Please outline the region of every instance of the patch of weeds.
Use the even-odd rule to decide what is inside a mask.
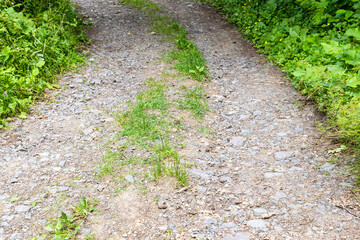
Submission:
[[[166,40],[176,45],[177,49],[168,53],[166,59],[169,61],[175,61],[174,68],[181,73],[189,76],[198,81],[204,81],[208,79],[208,71],[206,66],[206,62],[201,53],[196,46],[196,45],[187,39],[187,31],[175,20],[165,14],[165,10],[161,9],[162,14],[160,14],[160,9],[158,11],[155,6],[158,6],[150,0],[122,0],[121,2],[135,8],[149,10],[148,14],[150,17],[152,26],[151,30],[153,34],[166,35]],[[155,10],[159,12],[150,11]]]
[[[207,80],[208,76],[207,71],[206,62],[202,56],[201,52],[198,49],[195,44],[186,39],[186,35],[179,35],[177,39],[176,38],[176,43],[177,49],[169,52],[167,56],[170,61],[175,61],[174,68],[181,73],[188,75],[194,79],[198,81],[203,81]]]
[[[181,90],[183,90],[183,95],[184,99],[178,101],[178,108],[181,109],[187,109],[194,113],[195,116],[199,118],[203,117],[208,110],[208,106],[206,102],[206,97],[202,90],[201,86],[197,86],[193,88],[188,88],[182,85]]]
[[[122,129],[117,138],[128,141],[122,144],[117,148],[113,146],[117,144],[115,138],[111,143],[112,146],[108,148],[103,161],[100,165],[99,175],[101,176],[118,172],[123,164],[130,164],[151,165],[151,171],[153,178],[158,179],[164,175],[172,176],[176,178],[181,185],[185,185],[187,180],[187,175],[181,163],[175,146],[170,141],[170,129],[177,129],[182,123],[176,119],[174,123],[169,117],[167,110],[171,106],[164,91],[169,87],[162,82],[150,79],[146,82],[148,89],[136,96],[136,102],[129,104],[130,109],[121,115],[117,116],[117,120]],[[142,158],[134,155],[126,156],[121,146],[126,146],[130,145],[142,151],[146,151],[150,154],[150,158]],[[119,187],[118,192],[123,191],[125,187]]]
[[[185,186],[187,183],[188,176],[186,171],[184,170],[180,161],[180,158],[175,148],[171,146],[169,140],[164,140],[159,144],[154,146],[153,151],[151,158],[151,162],[153,163],[152,172],[155,179],[159,179],[163,174],[174,177],[178,182],[180,184]]]
[[[84,195],[78,205],[72,208],[72,215],[70,216],[63,212],[61,214],[58,218],[51,219],[50,223],[45,226],[45,230],[48,232],[42,235],[43,238],[52,239],[76,239],[76,236],[88,216],[95,211],[96,201],[92,200],[93,201],[88,201]]]
[[[129,6],[138,10],[159,11],[163,10],[156,4],[151,1],[145,0],[120,0],[121,5],[122,4],[125,4]]]
[[[211,136],[209,135],[213,136],[214,135],[214,131],[210,128],[206,126],[201,126],[199,130],[199,132],[204,134],[206,136]]]
[[[119,164],[122,160],[124,158],[124,154],[120,152],[111,150],[112,149],[106,149],[106,152],[102,162],[99,165],[98,176],[100,176],[101,177],[106,175],[110,175],[119,170],[120,164]]]
[[[168,16],[164,15],[153,14],[151,23],[153,24],[151,30],[153,34],[165,35],[169,38],[166,39],[174,43],[179,37],[180,36],[186,36],[187,32],[186,31],[177,21],[172,19]]]
[[[149,89],[144,92],[137,95],[137,101],[131,105],[131,109],[118,117],[117,119],[123,129],[119,135],[129,137],[132,143],[138,144],[146,148],[150,147],[149,144],[153,141],[159,140],[162,136],[167,135],[169,126],[169,122],[164,119],[165,110],[169,109],[170,103],[168,102],[164,91],[165,85],[154,81],[152,78],[148,83]]]

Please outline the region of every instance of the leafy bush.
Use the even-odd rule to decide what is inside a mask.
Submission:
[[[37,1],[29,0],[0,0],[0,110],[0,128],[5,125],[5,118],[11,115],[18,115],[21,117],[25,117],[30,105],[38,94],[42,92],[46,87],[51,88],[51,83],[55,82],[55,75],[67,69],[84,60],[81,54],[76,51],[80,42],[86,40],[81,27],[85,24],[69,0],[41,0]]]
[[[339,136],[350,145],[354,144],[355,148],[360,149],[360,43],[360,4],[359,0],[244,0],[203,0],[221,9],[222,9],[228,20],[236,24],[244,34],[246,38],[255,43],[261,52],[268,54],[270,60],[280,65],[289,75],[296,88],[317,102],[320,110],[326,111],[330,118],[331,126],[337,126]]]

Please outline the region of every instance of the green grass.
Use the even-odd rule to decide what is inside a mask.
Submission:
[[[66,213],[62,212],[60,216],[56,218],[51,218],[50,223],[45,226],[46,233],[40,235],[42,238],[49,239],[62,240],[69,239],[75,239],[79,231],[89,215],[95,211],[96,201],[94,200],[88,201],[84,195],[83,197],[75,207],[72,207],[72,215],[68,216]],[[94,237],[90,235],[91,236],[87,236],[87,239],[94,239]],[[31,238],[35,240],[39,238]]]
[[[74,6],[69,0],[49,1],[51,0],[34,1],[30,0],[16,1],[3,0],[0,5],[0,103],[0,128],[6,127],[6,119],[10,116],[18,116],[25,119],[30,106],[43,91],[47,88],[52,88],[57,75],[85,61],[84,56],[78,51],[82,42],[86,41],[84,30],[85,22],[81,19]],[[15,2],[14,6],[11,2]]]
[[[120,0],[120,3],[125,4],[129,6],[138,10],[156,11],[162,11],[162,9],[156,4],[151,1],[143,0]]]
[[[204,81],[208,79],[208,69],[206,65],[206,62],[201,53],[196,46],[196,45],[187,39],[187,32],[177,21],[166,15],[166,10],[158,8],[158,12],[154,12],[156,4],[149,0],[122,0],[121,3],[126,4],[134,8],[148,10],[148,15],[151,19],[152,26],[151,30],[153,34],[157,34],[165,36],[165,41],[166,40],[172,43],[176,46],[176,50],[170,52],[165,59],[176,62],[173,67],[181,73],[190,77],[198,81]]]
[[[170,176],[175,178],[179,185],[187,185],[187,174],[176,150],[177,143],[170,140],[170,129],[176,129],[180,127],[177,120],[169,116],[168,109],[172,106],[165,93],[168,87],[165,83],[160,82],[150,78],[146,83],[148,88],[143,92],[137,95],[135,103],[129,103],[130,109],[122,114],[118,115],[117,120],[121,128],[121,130],[117,136],[118,139],[126,139],[126,144],[122,143],[120,146],[116,147],[117,141],[113,141],[107,150],[102,163],[100,162],[98,176],[104,176],[110,174],[118,174],[124,165],[135,165],[150,166],[150,170],[154,179],[158,180],[162,175]],[[147,152],[151,155],[148,159],[136,157],[130,153],[126,154],[123,152],[128,149],[128,146],[134,146],[138,151]]]
[[[185,109],[189,110],[194,113],[194,115],[198,118],[199,118],[203,117],[208,110],[208,105],[206,101],[206,97],[204,93],[203,92],[201,87],[197,86],[193,88],[186,88],[185,86],[181,86],[181,90],[183,90],[183,99],[179,99],[178,102],[178,108],[181,109]]]
[[[149,164],[153,178],[157,180],[164,175],[174,177],[180,185],[186,185],[188,177],[184,164],[180,162],[180,157],[176,149],[181,145],[181,136],[177,136],[181,126],[180,121],[169,114],[169,110],[172,104],[165,93],[168,88],[166,84],[150,79],[148,82],[148,89],[136,96],[136,102],[130,104],[130,109],[117,118],[122,130],[119,136],[121,138],[126,137],[130,146],[135,146],[139,151],[139,148],[150,153],[149,159],[143,159],[141,163]],[[173,44],[176,49],[165,55],[164,59],[175,64],[172,66],[180,73],[198,81],[202,82],[208,79],[208,71],[205,60],[195,44],[187,39],[187,32],[178,22],[167,15],[165,10],[149,0],[122,0],[121,2],[139,10],[144,10],[147,15],[151,20],[151,33],[164,36],[163,40],[167,41]],[[187,109],[193,112],[196,117],[202,117],[208,109],[205,96],[200,86],[193,89],[184,89],[183,101],[178,102],[179,109]],[[103,172],[110,172],[115,168],[111,166],[117,162],[127,162],[132,165],[134,161],[126,161],[123,156],[119,157],[115,154],[109,153],[103,165]],[[175,135],[174,129],[178,129]],[[162,73],[168,77],[169,74]],[[173,136],[177,135],[174,141]]]
[[[172,50],[167,56],[169,60],[175,61],[174,68],[179,71],[179,72],[189,76],[198,81],[205,81],[208,77],[206,63],[201,53],[198,49],[195,44],[186,39],[185,35],[179,35],[176,40],[176,44],[177,48],[176,50]]]

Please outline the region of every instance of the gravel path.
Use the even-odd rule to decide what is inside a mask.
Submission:
[[[172,181],[165,179],[156,182],[139,180],[140,184],[133,184],[120,193],[116,191],[118,184],[110,178],[96,178],[97,163],[102,161],[105,143],[119,130],[115,123],[112,114],[146,87],[142,84],[146,78],[158,76],[162,70],[170,67],[159,60],[163,51],[171,47],[166,42],[158,41],[159,36],[149,34],[146,16],[110,0],[77,0],[84,12],[96,22],[89,35],[93,42],[89,64],[79,73],[62,77],[59,83],[63,88],[48,93],[48,100],[37,104],[29,118],[22,122],[18,120],[11,131],[0,133],[0,220],[0,239],[28,239],[40,233],[50,217],[56,216],[61,210],[65,212],[84,195],[98,200],[97,213],[91,216],[81,230],[80,239],[91,233],[99,239],[219,239],[227,240],[244,239],[360,239],[359,219],[355,210],[346,207],[356,205],[349,196],[350,185],[340,177],[341,169],[330,163],[324,149],[330,147],[320,139],[320,134],[315,125],[321,118],[312,105],[302,104],[301,97],[287,82],[279,71],[265,62],[247,42],[243,41],[235,29],[224,21],[216,11],[200,4],[175,0],[160,0],[155,2],[161,5],[188,30],[190,38],[203,53],[211,70],[211,81],[204,85],[211,110],[202,123],[215,133],[207,135],[198,132],[195,124],[188,128],[185,140],[187,147],[180,151],[184,160],[197,163],[189,170],[191,187],[179,190]]]

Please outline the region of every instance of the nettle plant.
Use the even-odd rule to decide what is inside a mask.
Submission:
[[[20,117],[25,117],[30,104],[33,102],[34,98],[46,88],[50,88],[55,79],[55,75],[71,67],[75,64],[83,61],[83,56],[76,51],[80,43],[86,39],[83,33],[83,28],[84,22],[79,16],[74,7],[69,0],[59,0],[55,1],[45,0],[36,1],[26,0],[11,1],[5,0],[0,4],[0,128],[5,125],[5,118],[12,115],[20,115]]]
[[[258,47],[260,52],[268,54],[271,61],[280,65],[288,74],[297,89],[317,102],[320,109],[327,112],[330,117],[330,122],[336,132],[343,140],[360,148],[360,26],[360,0],[354,0],[232,0],[204,0],[222,9],[228,20],[236,24],[244,34],[244,36]]]

